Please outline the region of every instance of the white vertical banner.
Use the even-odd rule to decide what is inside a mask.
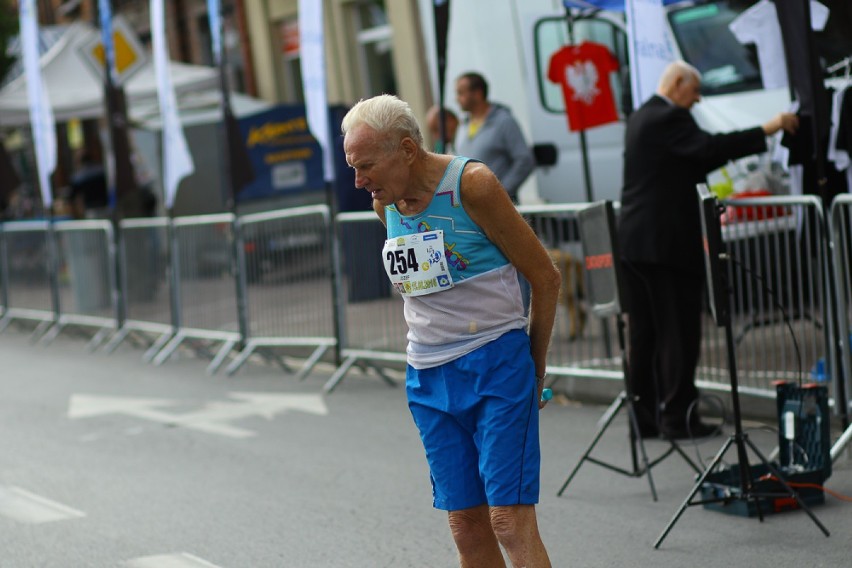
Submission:
[[[54,118],[47,93],[44,87],[40,64],[38,23],[37,19],[38,15],[34,0],[20,0],[19,5],[20,36],[22,48],[24,71],[26,76],[31,126],[36,158],[39,183],[44,209],[49,210],[52,205],[52,191],[50,181],[50,176],[57,166],[57,143]]]
[[[308,124],[311,132],[322,148],[325,182],[334,181],[334,170],[330,140],[326,84],[326,69],[324,47],[323,12],[324,0],[298,0],[299,22],[300,62]]]
[[[164,204],[167,209],[172,209],[180,180],[194,172],[194,166],[179,118],[177,109],[176,98],[170,74],[167,38],[165,32],[164,0],[151,0],[150,18],[153,58],[157,83],[158,98],[162,122],[162,153]]]
[[[675,59],[666,31],[665,11],[662,0],[625,0],[632,97],[634,108],[638,108],[655,93],[658,82],[667,64]]]

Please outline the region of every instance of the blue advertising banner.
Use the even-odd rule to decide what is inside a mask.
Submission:
[[[237,194],[237,202],[270,198],[298,192],[324,189],[322,152],[319,144],[310,133],[304,105],[280,105],[267,111],[239,119],[239,126],[256,177]]]

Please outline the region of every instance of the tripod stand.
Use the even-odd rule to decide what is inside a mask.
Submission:
[[[764,519],[760,500],[765,498],[784,497],[793,499],[827,537],[830,533],[817,518],[799,495],[791,488],[777,468],[768,461],[743,430],[739,399],[738,382],[736,367],[735,344],[730,316],[730,306],[728,290],[728,282],[720,262],[729,258],[722,252],[721,226],[719,220],[719,211],[714,195],[713,197],[702,183],[697,189],[702,202],[701,215],[711,312],[718,327],[725,327],[726,347],[729,369],[734,428],[734,433],[729,437],[698,479],[687,497],[654,544],[654,548],[658,548],[676,523],[687,507],[712,503],[730,503],[737,501],[754,504],[761,523]],[[695,496],[732,446],[737,450],[739,485],[722,496],[694,501]],[[783,492],[760,491],[756,487],[746,449],[753,453],[783,488]]]
[[[651,469],[674,452],[678,452],[698,474],[699,469],[673,440],[669,440],[670,446],[666,452],[652,461],[648,459],[635,410],[636,399],[632,391],[628,375],[629,370],[625,355],[624,323],[621,312],[621,293],[619,264],[613,260],[619,258],[615,233],[614,213],[611,201],[603,201],[592,204],[578,212],[578,224],[585,261],[591,310],[600,318],[616,315],[619,341],[622,355],[622,367],[625,380],[625,388],[611,404],[601,419],[596,435],[556,495],[561,496],[582,465],[588,461],[629,477],[640,477],[647,474],[653,500],[658,501]],[[619,412],[626,406],[630,430],[631,460],[632,469],[622,468],[593,457],[591,453]]]
[[[599,427],[592,441],[564,482],[556,496],[561,496],[582,465],[587,461],[629,477],[637,477],[647,476],[653,500],[657,502],[658,498],[651,469],[673,453],[678,453],[693,469],[697,474],[701,471],[674,440],[668,440],[670,447],[662,454],[653,460],[649,460],[642,437],[639,433],[639,427],[634,405],[636,400],[633,394],[628,377],[628,367],[625,356],[624,321],[619,313],[617,319],[618,336],[622,354],[622,364],[625,381],[625,388],[610,405],[599,422]],[[595,458],[591,454],[601,438],[623,407],[627,409],[630,432],[631,461],[632,469],[626,469]],[[637,446],[642,460],[641,467],[638,460]]]

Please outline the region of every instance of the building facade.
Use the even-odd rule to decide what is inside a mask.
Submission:
[[[433,99],[427,69],[417,0],[316,0],[324,2],[328,97],[332,105],[351,105],[363,98],[383,93],[395,94],[408,101],[418,116],[424,116]],[[298,103],[303,101],[299,53],[298,0],[222,0],[224,41],[232,89],[275,103]],[[194,64],[209,65],[213,63],[206,0],[166,0],[166,25],[172,59]],[[41,0],[42,22],[47,23],[68,23],[78,19],[96,22],[97,0]],[[111,0],[114,14],[125,19],[145,46],[150,46],[149,0]]]

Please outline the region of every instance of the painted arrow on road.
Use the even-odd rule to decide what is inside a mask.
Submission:
[[[230,422],[253,416],[260,416],[270,420],[279,414],[292,410],[319,415],[328,415],[328,410],[321,396],[312,394],[296,394],[233,392],[228,395],[237,401],[214,401],[197,410],[184,413],[172,413],[162,408],[181,403],[173,399],[119,397],[77,394],[71,396],[68,412],[69,419],[78,419],[111,414],[121,414],[169,425],[180,426],[204,432],[235,438],[255,437],[256,432],[230,425]]]

